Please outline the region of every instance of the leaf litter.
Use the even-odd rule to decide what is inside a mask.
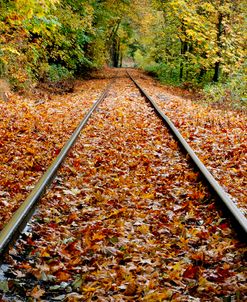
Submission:
[[[75,88],[73,93],[57,94],[51,94],[47,95],[42,91],[24,96],[12,94],[9,102],[0,102],[1,117],[0,118],[0,205],[1,209],[0,220],[0,230],[10,218],[12,214],[18,207],[32,189],[34,185],[55,158],[71,134],[92,104],[100,94],[103,88],[109,83],[109,79],[102,80],[96,79],[102,75],[98,74],[94,79],[86,81],[77,81]],[[116,71],[111,71],[107,73],[109,77],[114,75]],[[42,95],[42,102],[39,100]]]
[[[239,241],[228,220],[216,206],[215,200],[179,149],[177,144],[130,81],[123,76],[114,85],[107,98],[101,105],[82,133],[51,187],[42,199],[38,210],[30,223],[31,232],[27,230],[5,258],[4,291],[1,297],[3,301],[63,301],[223,301],[229,300],[242,301],[247,299],[246,276],[246,244]]]
[[[175,95],[177,90],[174,87],[174,94],[170,87],[168,92],[166,88],[142,72],[133,70],[132,73],[147,92],[157,103],[163,111],[172,121],[196,153],[197,155],[225,190],[236,203],[243,213],[247,216],[247,146],[247,119],[246,112],[221,109],[208,104],[203,104],[195,100],[184,91],[182,95],[179,90],[180,97]]]

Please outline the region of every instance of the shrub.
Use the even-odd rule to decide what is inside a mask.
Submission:
[[[54,64],[50,65],[47,73],[48,79],[49,81],[53,82],[57,82],[69,79],[73,77],[73,73],[63,66]]]
[[[163,83],[167,84],[176,85],[176,86],[180,84],[179,75],[179,69],[171,64],[161,63],[155,63],[155,64],[147,66],[144,69],[150,74],[156,77]]]
[[[243,107],[247,108],[247,100],[246,81],[247,77],[243,70],[240,70],[236,73],[231,75],[225,83],[212,83],[204,86],[204,93],[206,101],[211,103],[215,103],[225,105],[229,105],[235,109],[243,108]]]

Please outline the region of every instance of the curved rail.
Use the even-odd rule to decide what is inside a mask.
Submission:
[[[138,88],[145,97],[151,104],[156,112],[167,125],[174,136],[179,142],[183,148],[190,156],[193,162],[197,168],[203,175],[206,181],[210,186],[223,203],[223,204],[233,218],[237,228],[245,237],[240,239],[247,240],[246,236],[247,232],[247,219],[233,201],[232,201],[224,190],[200,160],[192,149],[172,122],[162,111],[157,104],[127,71],[128,75]]]
[[[32,215],[37,204],[37,203],[55,176],[58,169],[63,161],[67,155],[69,151],[76,141],[81,131],[84,127],[94,111],[105,98],[106,97],[110,87],[115,80],[115,76],[114,79],[110,82],[97,100],[82,120],[62,149],[56,158],[45,172],[29,195],[14,214],[9,221],[5,226],[0,233],[0,255],[4,253],[7,249],[9,245],[21,232]]]

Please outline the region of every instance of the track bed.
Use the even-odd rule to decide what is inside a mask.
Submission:
[[[120,72],[107,97],[82,132],[79,139],[68,156],[50,188],[41,200],[38,209],[21,237],[5,256],[0,273],[0,282],[5,288],[2,301],[196,301],[227,301],[232,298],[236,301],[243,301],[247,300],[246,275],[246,245],[239,240],[229,220],[216,206],[217,202],[201,179],[201,177],[181,151],[177,143],[131,81],[124,72]]]

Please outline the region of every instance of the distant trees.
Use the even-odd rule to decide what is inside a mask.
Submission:
[[[239,0],[234,1],[228,0],[158,0],[153,2],[155,3],[157,10],[161,11],[163,16],[158,25],[150,36],[156,37],[158,32],[161,40],[157,43],[154,37],[153,42],[161,51],[155,50],[157,57],[152,47],[145,51],[148,56],[153,56],[154,62],[162,62],[165,72],[173,74],[177,81],[194,81],[198,82],[205,81],[211,81],[218,82],[222,71],[222,77],[225,77],[241,66],[244,60],[245,52],[244,48],[245,34],[244,26],[246,26],[246,22],[244,17],[246,12],[244,6],[243,1]]]
[[[12,87],[25,87],[34,80],[46,80],[55,81],[68,78],[74,75],[82,73],[88,69],[98,67],[108,62],[115,66],[119,66],[121,62],[122,43],[126,35],[123,30],[125,19],[130,2],[129,0],[113,1],[107,0],[103,1],[95,0],[88,1],[82,0],[42,0],[44,1],[32,0],[28,1],[22,0],[8,1],[0,0],[0,78],[5,77],[9,78]]]
[[[131,0],[40,0],[0,0],[0,76],[9,78],[11,85],[18,87],[27,85],[34,80],[47,80],[55,81],[73,76],[91,68],[99,67],[106,63],[116,67],[121,66],[123,56],[129,55],[133,57],[138,65],[155,73],[167,82],[179,83],[188,82],[193,84],[215,82],[234,74],[243,66],[245,51],[246,23],[245,19],[246,9],[242,0]]]

